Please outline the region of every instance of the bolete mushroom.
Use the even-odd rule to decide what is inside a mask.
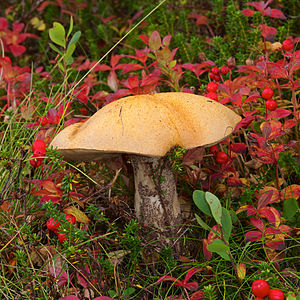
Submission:
[[[134,201],[136,217],[145,225],[153,226],[166,233],[166,226],[172,226],[181,224],[181,216],[180,205],[176,190],[176,184],[172,169],[167,159],[162,159],[171,148],[177,145],[189,149],[201,146],[208,146],[219,142],[231,134],[241,117],[228,108],[208,98],[187,93],[173,93],[158,93],[150,95],[139,95],[122,98],[107,105],[102,108],[85,122],[76,123],[65,128],[53,139],[51,145],[59,150],[66,160],[94,161],[124,153],[129,155],[133,165],[135,185],[135,197]]]

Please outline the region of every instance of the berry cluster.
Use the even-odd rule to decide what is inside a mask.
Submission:
[[[218,86],[217,82],[220,82],[221,78],[221,75],[226,75],[230,70],[227,66],[223,66],[219,69],[218,67],[214,67],[212,68],[210,74],[209,72],[209,77],[212,81],[207,84],[207,92],[206,97],[207,97],[213,100],[218,101],[218,96],[216,92],[218,88]]]
[[[259,279],[252,282],[252,293],[256,296],[255,300],[262,300],[266,297],[268,297],[269,300],[284,300],[284,293],[279,289],[273,288],[275,289],[270,289],[270,287],[267,281],[263,279]]]
[[[32,148],[33,154],[30,160],[30,162],[31,166],[35,167],[39,167],[41,164],[43,159],[42,157],[46,152],[46,143],[42,140],[37,140],[33,143]]]
[[[46,224],[47,228],[52,231],[56,234],[57,234],[58,240],[61,242],[59,243],[63,243],[64,241],[67,237],[66,233],[60,232],[59,233],[59,229],[61,225],[57,220],[53,218],[49,218]],[[76,220],[75,216],[71,215],[72,214],[67,214],[65,220],[69,222],[71,225],[71,223],[74,225],[76,221]]]
[[[270,88],[265,88],[262,92],[261,97],[266,100],[265,102],[265,106],[268,111],[273,111],[277,109],[277,102],[274,100],[272,98],[274,94],[274,91]]]
[[[214,145],[215,146],[210,147],[209,152],[209,153],[214,155],[215,157],[216,162],[220,164],[225,164],[227,163],[229,159],[227,154],[225,152],[221,151],[219,151],[218,147]]]

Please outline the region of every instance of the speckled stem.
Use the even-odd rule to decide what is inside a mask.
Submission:
[[[163,232],[173,234],[177,228],[173,226],[182,224],[180,204],[177,194],[176,187],[176,183],[172,169],[168,161],[164,158],[151,157],[135,156],[131,156],[134,171],[135,189],[135,210],[137,218],[145,225],[154,227]]]

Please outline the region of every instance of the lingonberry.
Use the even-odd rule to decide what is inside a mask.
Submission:
[[[40,150],[42,151],[46,149],[46,143],[42,140],[37,140],[33,143],[32,147],[32,151],[35,152],[36,150]]]
[[[65,233],[58,232],[57,234],[58,238],[58,241],[59,239],[60,243],[63,243],[65,239],[66,241],[67,237]]]
[[[66,215],[66,219],[70,224],[72,224],[70,223],[75,224],[76,220],[76,217],[70,214],[68,214]]]
[[[228,155],[225,152],[221,151],[217,153],[215,157],[217,163],[222,164],[223,164],[227,163],[228,159]]]
[[[225,75],[231,70],[226,66],[222,66],[220,69],[221,73],[224,75]]]
[[[285,40],[284,42],[283,40],[282,47],[285,51],[289,51],[293,49],[293,42],[290,40]]]
[[[215,73],[214,75],[211,71],[209,74],[209,78],[212,80],[216,79],[215,78]]]
[[[212,73],[216,75],[219,75],[219,71],[220,72],[218,67],[213,67],[211,70]]]
[[[215,92],[218,88],[218,86],[216,82],[212,81],[213,82],[209,82],[207,85],[207,91],[210,92]]]
[[[210,92],[206,94],[206,97],[216,101],[218,101],[218,95],[217,94],[213,92]]]
[[[274,288],[276,289],[271,289],[269,292],[268,296],[269,300],[284,300],[284,293],[279,289]]]
[[[33,156],[32,156],[30,160],[30,162],[31,166],[36,168],[42,165],[40,164],[42,163],[40,159],[38,159]]]
[[[215,144],[213,147],[212,145],[209,149],[209,153],[215,155],[219,152],[219,150],[217,146]]]
[[[60,224],[56,219],[52,218],[49,218],[46,224],[47,228],[50,230],[55,232],[56,233],[57,233],[59,226],[60,228]]]
[[[9,58],[11,57],[5,56],[1,58],[4,60],[10,64],[11,64],[11,59]]]
[[[257,297],[263,298],[267,296],[268,295],[270,290],[270,286],[269,286],[268,282],[263,279],[259,279],[254,281],[253,280],[252,287],[252,293]]]
[[[274,91],[270,88],[265,88],[262,92],[262,98],[266,99],[267,100],[271,99],[273,97],[274,93]]]
[[[276,101],[271,99],[272,100],[267,100],[265,103],[265,105],[267,109],[267,110],[272,111],[276,110],[277,106],[277,105]]]
[[[45,117],[41,117],[38,119],[38,123],[40,126],[44,126],[48,124],[48,119]]]

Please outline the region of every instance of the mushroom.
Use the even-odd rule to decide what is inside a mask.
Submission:
[[[85,122],[76,123],[65,128],[53,139],[51,145],[59,150],[66,160],[93,161],[125,153],[130,156],[134,171],[135,191],[134,203],[136,216],[144,225],[153,226],[163,233],[171,232],[175,225],[181,224],[181,215],[180,204],[176,190],[176,183],[171,166],[165,156],[170,149],[177,145],[189,149],[201,146],[208,146],[218,143],[232,133],[241,117],[225,106],[205,97],[187,93],[158,93],[150,95],[138,95],[126,97],[110,103],[102,108]]]

